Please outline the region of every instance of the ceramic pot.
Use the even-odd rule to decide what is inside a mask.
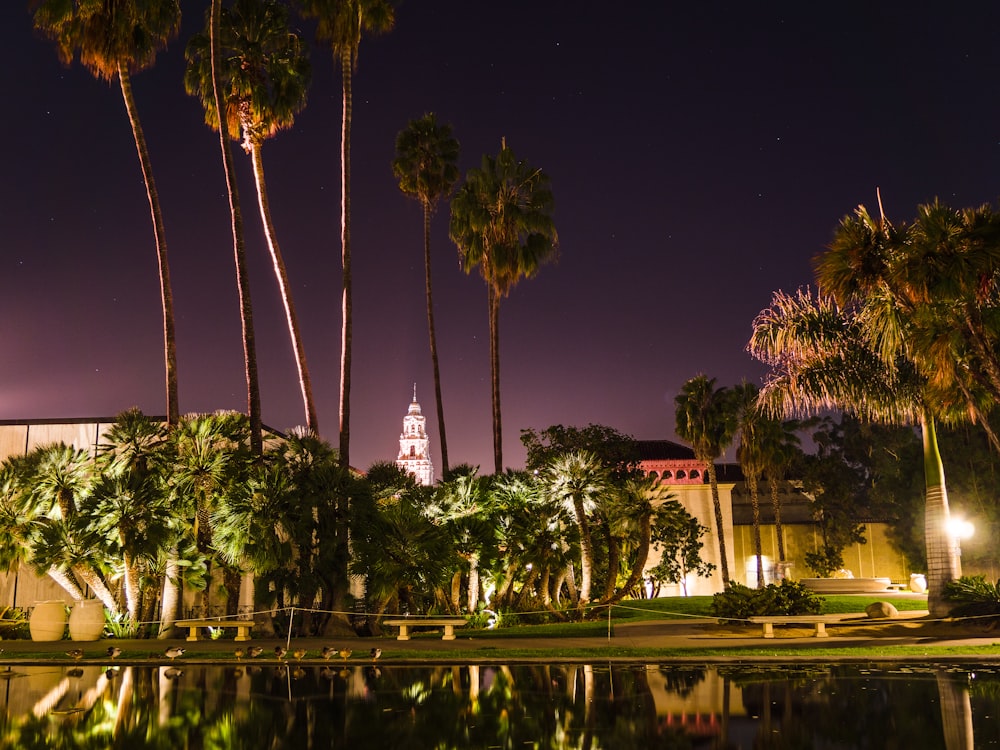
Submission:
[[[61,601],[45,601],[37,602],[31,613],[29,620],[29,630],[33,641],[54,641],[61,640],[65,634],[67,620],[66,605]]]
[[[915,574],[910,575],[910,583],[909,587],[912,592],[917,593],[925,593],[927,590],[927,582],[924,574]]]
[[[99,600],[83,600],[76,602],[69,616],[69,631],[71,640],[84,641],[92,641],[100,639],[103,634],[105,623],[104,606]]]

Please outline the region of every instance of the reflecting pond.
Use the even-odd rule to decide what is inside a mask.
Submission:
[[[154,667],[82,665],[9,666],[0,672],[0,695],[3,699],[0,747],[25,748],[355,748],[707,748],[971,748],[1000,746],[1000,666],[884,665],[798,665],[557,664],[395,666],[347,664],[271,664],[201,665],[190,663]]]

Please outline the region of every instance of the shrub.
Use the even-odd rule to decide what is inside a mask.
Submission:
[[[951,611],[951,615],[957,617],[978,617],[989,618],[993,616],[1000,619],[1000,580],[996,584],[987,582],[984,576],[964,576],[958,579],[947,583],[944,590],[944,598],[956,604]]]
[[[0,639],[30,639],[29,622],[26,612],[21,608],[9,607],[5,607],[0,610]]]
[[[727,621],[744,620],[751,616],[760,615],[781,615],[816,614],[820,611],[823,599],[800,583],[786,579],[781,581],[780,585],[770,584],[760,589],[753,589],[731,581],[725,592],[714,594],[710,607],[710,613],[714,616]]]

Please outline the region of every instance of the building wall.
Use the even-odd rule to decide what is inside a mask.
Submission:
[[[866,523],[863,528],[867,544],[854,544],[846,548],[843,553],[845,569],[850,571],[855,578],[889,577],[893,582],[909,583],[910,571],[903,556],[894,549],[889,542],[890,528],[886,523]],[[792,564],[787,577],[794,579],[816,577],[815,573],[805,564],[805,555],[819,548],[822,542],[820,530],[817,526],[798,524],[791,525],[785,524],[783,528],[785,543],[786,561]],[[752,526],[741,525],[734,528],[734,555],[738,563],[731,570],[731,578],[739,583],[752,586],[756,584],[756,565]],[[766,562],[778,561],[776,527],[771,524],[761,526],[761,546]]]
[[[710,595],[724,590],[721,573],[721,561],[711,488],[708,484],[670,485],[671,495],[708,530],[702,537],[703,546],[701,556],[703,560],[716,566],[710,578],[689,576],[685,586],[677,585],[666,586],[661,589],[661,595]],[[719,483],[718,488],[722,508],[724,536],[730,573],[733,573],[734,546],[731,493],[734,485],[730,483]],[[662,557],[657,550],[652,549],[645,570],[656,566]]]

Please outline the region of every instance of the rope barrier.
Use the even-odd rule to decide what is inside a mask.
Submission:
[[[286,612],[289,616],[288,629],[290,640],[295,611],[317,614],[340,615],[347,617],[381,618],[386,617],[409,619],[416,624],[423,619],[438,619],[442,614],[397,614],[393,613],[299,607],[293,605],[268,609],[254,610],[233,615],[212,615],[197,617],[181,617],[172,621],[171,626],[178,620],[194,619],[208,621],[226,622],[235,619],[250,619],[258,615],[275,616]],[[616,603],[591,605],[587,609],[587,613],[594,613],[606,608],[608,612],[608,625],[610,630],[612,619],[612,609],[658,615],[663,619],[713,619],[735,624],[754,624],[747,618],[685,613]],[[953,617],[921,618],[896,617],[871,619],[863,618],[840,620],[836,625],[860,625],[869,627],[910,622],[959,624],[969,621],[1000,619],[999,614],[985,614]],[[552,614],[550,609],[510,612],[515,617]],[[161,626],[166,620],[138,620],[134,627]],[[8,618],[0,618],[0,623],[22,621]],[[570,609],[564,611],[573,612],[578,610]],[[862,613],[843,613],[847,615]]]

